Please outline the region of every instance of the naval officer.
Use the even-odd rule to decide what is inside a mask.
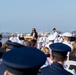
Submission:
[[[53,61],[54,62],[50,65],[44,68],[42,68],[38,75],[73,75],[71,73],[65,70],[63,66],[64,62],[67,58],[67,52],[72,50],[71,49],[69,46],[62,43],[54,43],[50,45],[51,50],[52,48],[52,53],[50,57]]]
[[[4,74],[1,74],[2,71],[0,71],[0,75],[37,75],[38,72],[41,66],[45,63],[46,59],[46,55],[42,52],[36,48],[30,47],[23,47],[19,48],[14,48],[11,50],[5,53],[2,58],[3,59],[2,62],[3,66],[1,66],[3,70],[6,66],[6,71],[5,69]]]
[[[72,50],[73,48],[73,47],[70,41],[70,37],[72,37],[72,34],[68,32],[66,32],[62,34],[63,42],[61,42],[69,46],[69,48],[70,46]]]

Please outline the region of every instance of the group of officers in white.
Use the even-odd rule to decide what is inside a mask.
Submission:
[[[41,35],[42,36],[38,37],[37,42],[37,48],[39,49],[44,46],[45,47],[49,48],[50,50],[49,46],[50,44],[55,43],[60,43],[61,42],[67,45],[71,48],[72,51],[73,47],[73,41],[72,43],[69,39],[69,37],[75,36],[73,35],[69,32],[66,32],[62,34],[58,34],[55,27],[54,29],[53,27],[52,32],[47,38],[45,34],[41,34]],[[12,35],[9,39],[10,41],[20,43],[21,44],[22,42],[23,41],[18,38],[23,36],[21,35],[23,34],[21,34],[16,37],[15,37],[13,33]],[[51,53],[51,50],[50,51]],[[67,56],[68,56],[68,55],[67,54]]]
[[[12,33],[10,38],[8,39],[12,42],[16,42],[21,44],[22,42],[23,41],[18,38],[23,36],[22,32],[21,34],[17,34],[17,35],[16,37],[14,33]]]
[[[69,39],[68,37],[72,37],[72,34],[70,32],[66,32],[62,34],[58,34],[55,28],[54,29],[53,27],[52,32],[47,38],[45,34],[41,34],[41,35],[42,36],[38,37],[37,42],[37,48],[39,49],[44,46],[49,48],[49,45],[53,43],[56,43],[61,42],[65,44],[66,44],[71,47],[72,50],[72,44]],[[24,36],[22,34],[18,34],[16,38],[14,34],[11,34],[11,37],[9,39],[10,41],[20,43],[21,44],[22,42],[23,41],[18,38]]]
[[[71,49],[72,51],[73,47],[73,43],[75,42],[70,41],[70,38],[68,37],[73,37],[75,36],[71,34],[73,33],[67,32],[62,33],[64,34],[58,34],[55,28],[53,30],[52,28],[52,33],[47,37],[44,36],[46,35],[42,35],[42,37],[40,37],[38,43],[38,47],[39,49],[44,46],[48,48],[49,48],[50,52],[51,55],[51,49],[50,51],[49,45],[55,43],[62,43],[68,45]],[[65,66],[67,65],[69,60],[69,51],[67,55],[67,60],[64,65]],[[73,74],[76,75],[75,71],[73,70],[69,70],[67,66],[67,68],[65,67],[65,69],[66,69]],[[49,62],[52,63],[51,59]],[[42,66],[45,67],[47,65]],[[73,63],[72,62],[72,64],[73,64]]]
[[[50,44],[55,43],[61,42],[65,44],[66,44],[71,47],[72,50],[72,44],[69,39],[68,37],[72,37],[72,34],[70,32],[66,32],[62,34],[58,34],[55,28],[54,29],[53,27],[52,32],[47,38],[44,33],[43,35],[42,33],[42,35],[38,40],[38,48],[41,48],[43,46],[49,47]]]

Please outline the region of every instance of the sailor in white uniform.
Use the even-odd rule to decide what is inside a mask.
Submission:
[[[69,39],[71,36],[72,38],[72,34],[68,32],[64,32],[66,33],[63,33],[62,37],[63,39],[63,43],[71,47],[72,50],[73,48],[73,47]]]
[[[52,35],[47,38],[48,42],[49,43],[45,45],[46,48],[47,46],[50,50],[49,45],[54,43],[55,37]]]
[[[11,34],[11,37],[8,39],[12,42],[18,42],[17,36],[16,38],[14,34]]]
[[[39,50],[42,46],[43,41],[42,36],[39,36],[38,39],[37,43],[37,47]]]
[[[46,35],[45,34],[41,34],[41,37],[38,37],[38,43],[37,48],[39,49],[43,46],[45,46],[46,40]]]
[[[56,28],[53,28],[52,30],[52,34],[55,38],[55,40],[58,36],[58,32],[57,34]]]

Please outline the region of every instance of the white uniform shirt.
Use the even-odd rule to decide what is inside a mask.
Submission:
[[[9,40],[13,42],[18,42],[18,41],[17,37],[10,37],[10,39]]]
[[[73,47],[69,41],[64,41],[63,43],[67,45],[71,48],[72,51]]]
[[[58,38],[58,33],[56,32],[52,34],[56,40],[57,36]]]

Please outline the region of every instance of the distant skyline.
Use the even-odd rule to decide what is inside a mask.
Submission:
[[[43,31],[51,32],[52,28],[54,28],[54,26],[57,30],[62,31],[71,31],[76,30],[76,0],[0,0],[0,32],[31,32],[32,30],[32,28],[36,28],[36,29],[38,32]]]

